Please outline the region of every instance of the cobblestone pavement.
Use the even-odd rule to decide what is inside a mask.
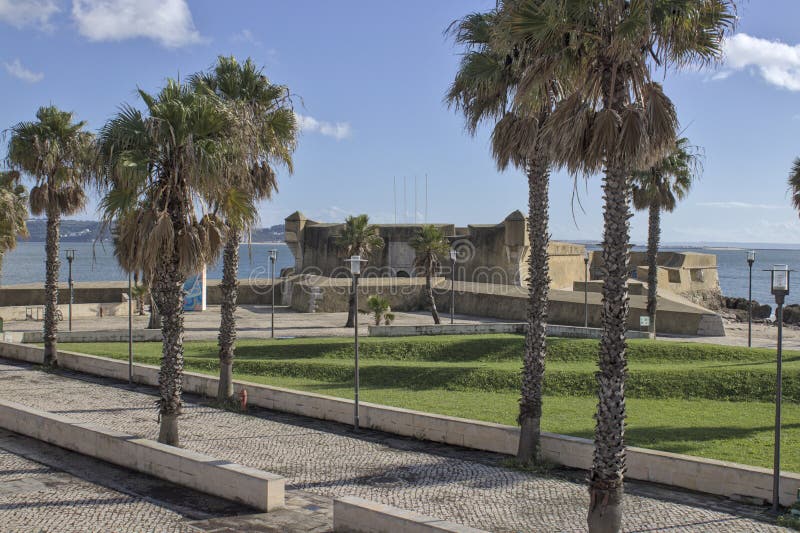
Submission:
[[[0,532],[37,531],[77,532],[88,531],[150,531],[183,532],[194,531],[188,527],[182,514],[144,498],[107,488],[22,456],[17,452],[6,449],[10,440],[23,438],[0,430]]]
[[[346,426],[263,410],[255,410],[248,416],[211,408],[195,397],[187,396],[184,414],[179,421],[183,447],[285,476],[289,495],[298,490],[327,497],[356,496],[491,531],[508,532],[584,531],[588,500],[583,472],[559,470],[545,476],[504,468],[502,456],[397,437],[375,432],[352,433]],[[0,360],[0,397],[79,420],[155,439],[157,435],[154,390],[142,386],[130,387],[108,380],[68,372],[46,373],[21,364]],[[633,532],[669,531],[726,532],[785,531],[768,523],[768,510],[705,495],[667,489],[650,484],[628,482],[625,504],[625,530]]]

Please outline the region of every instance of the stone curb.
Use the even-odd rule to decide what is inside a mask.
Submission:
[[[280,476],[215,458],[199,453],[166,445],[150,440],[88,424],[79,423],[66,417],[42,411],[13,402],[0,400],[0,427],[30,437],[121,466],[203,492],[248,505],[262,511],[268,512],[284,507],[284,491],[285,479]]]

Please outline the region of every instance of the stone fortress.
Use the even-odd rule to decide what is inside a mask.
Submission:
[[[525,320],[528,241],[525,217],[518,211],[514,211],[498,224],[457,227],[452,224],[436,224],[448,238],[457,253],[454,276],[449,258],[442,257],[440,276],[436,281],[437,301],[441,311],[449,309],[450,280],[455,279],[456,305],[459,313],[513,320]],[[284,290],[284,302],[301,311],[337,311],[345,309],[348,272],[337,240],[344,223],[322,223],[308,219],[299,211],[286,218],[286,243],[295,257],[295,267],[287,278],[288,290]],[[719,308],[721,295],[715,255],[698,253],[658,252],[659,332],[686,335],[724,335],[721,317],[712,311]],[[586,278],[586,246],[552,240],[549,245],[551,286],[549,322],[566,325],[584,325],[584,288],[589,294],[589,326],[599,326],[602,260],[600,252],[588,252],[588,285]],[[420,298],[413,290],[395,291],[399,287],[420,287],[421,280],[414,273],[414,252],[408,243],[422,224],[377,224],[385,246],[370,257],[361,286],[363,294],[385,294],[396,311],[420,308]],[[639,329],[639,316],[644,316],[647,272],[645,252],[632,252],[630,261],[631,329]],[[291,289],[298,284],[306,298]]]

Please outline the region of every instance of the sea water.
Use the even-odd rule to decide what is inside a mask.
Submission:
[[[61,259],[60,280],[66,283],[68,275],[68,264],[65,258],[65,251],[70,248],[75,250],[75,259],[73,263],[73,277],[75,281],[125,281],[128,277],[118,266],[110,245],[87,243],[61,243]],[[696,247],[686,248],[665,247],[664,251],[685,251],[716,254],[721,289],[726,296],[748,297],[748,266],[746,261],[747,247],[739,249],[730,248],[722,249]],[[3,261],[0,284],[42,283],[44,279],[44,242],[20,242],[15,250],[8,253]],[[241,245],[239,273],[240,279],[264,279],[270,276],[268,253],[270,249],[278,249],[276,276],[284,267],[294,266],[294,257],[284,243]],[[770,275],[765,270],[776,264],[787,264],[791,268],[800,270],[800,249],[756,248],[756,261],[753,267],[753,298],[757,301],[774,305],[774,299],[770,293]],[[800,271],[791,278],[791,291],[786,303],[800,303]],[[221,279],[222,260],[208,266],[207,275],[209,279]],[[636,246],[634,250],[643,252],[644,247]]]

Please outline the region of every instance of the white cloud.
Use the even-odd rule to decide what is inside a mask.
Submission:
[[[0,0],[0,20],[18,28],[30,26],[38,26],[47,29],[50,25],[50,19],[59,9],[57,0]]]
[[[4,61],[3,65],[6,71],[12,76],[29,83],[36,83],[40,81],[44,78],[44,74],[40,72],[33,72],[22,65],[19,59],[16,59],[10,63]]]
[[[154,40],[167,47],[179,47],[200,42],[202,38],[194,25],[192,15],[185,0],[73,0],[72,15],[78,26],[79,33],[93,41],[116,41],[142,37]]]
[[[785,43],[754,37],[743,33],[739,33],[726,40],[724,46],[726,68],[733,70],[741,70],[751,68],[766,81],[771,84],[794,91],[800,91],[800,44],[793,46]]]
[[[296,114],[297,119],[301,130],[307,132],[314,132],[340,140],[350,137],[352,131],[349,122],[340,122],[332,123],[324,121],[320,121],[312,117]]]
[[[249,43],[257,46],[261,46],[262,42],[256,38],[253,32],[249,29],[242,29],[241,31],[233,35],[232,40],[235,42],[245,43]]]
[[[702,207],[725,208],[754,209],[787,209],[791,206],[786,205],[770,204],[759,204],[736,201],[725,201],[721,202],[700,202],[696,204]]]

